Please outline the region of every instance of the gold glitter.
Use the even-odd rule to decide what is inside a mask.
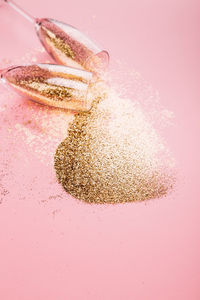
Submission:
[[[46,30],[48,29],[44,27],[40,28],[42,29],[44,36],[46,36],[46,41],[49,46],[52,42],[54,46],[67,56],[73,59],[75,58],[75,56],[72,50],[68,44],[60,38],[59,37],[55,37],[57,36],[49,30]]]
[[[157,135],[155,131],[145,118],[139,106],[127,99],[120,99],[113,91],[106,97],[95,101],[91,110],[77,115],[69,128],[67,137],[58,147],[54,158],[56,173],[59,181],[67,192],[78,199],[91,203],[113,203],[139,201],[160,197],[166,195],[171,190],[174,180],[173,172],[174,162],[165,146]]]
[[[58,101],[66,101],[66,98],[72,98],[72,96],[73,90],[69,88],[64,88],[66,87],[52,85],[41,82],[38,80],[37,82],[35,78],[34,81],[30,80],[28,81],[24,81],[22,80],[17,82],[17,86],[18,85],[22,87],[30,88],[30,90],[38,92],[42,95],[51,99]],[[68,91],[71,90],[71,92]]]

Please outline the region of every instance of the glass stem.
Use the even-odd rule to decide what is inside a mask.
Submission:
[[[34,23],[35,23],[35,18],[31,15],[28,13],[17,4],[12,0],[4,0],[4,2],[5,2],[12,8],[21,15],[29,21],[29,22]]]

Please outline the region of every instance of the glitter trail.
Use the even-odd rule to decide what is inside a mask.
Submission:
[[[158,136],[153,128],[147,121],[138,104],[135,104],[128,99],[120,99],[115,92],[110,90],[109,94],[101,100],[95,102],[90,112],[76,115],[68,130],[68,137],[58,146],[55,156],[55,167],[58,179],[68,193],[81,200],[91,203],[113,203],[139,201],[161,197],[167,194],[172,188],[174,180],[173,171],[174,163],[168,151]]]

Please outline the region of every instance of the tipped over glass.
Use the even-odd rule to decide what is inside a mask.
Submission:
[[[1,81],[23,96],[27,97],[41,104],[76,111],[86,111],[90,110],[92,104],[93,98],[91,91],[94,84],[94,75],[90,72],[87,71],[55,64],[36,64],[32,65],[13,66],[0,71],[0,75]]]

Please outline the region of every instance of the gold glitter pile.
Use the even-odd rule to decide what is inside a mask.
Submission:
[[[162,127],[169,123],[169,113],[160,107],[159,100],[152,89],[136,72],[130,73],[120,65],[118,71],[111,75],[111,81],[112,87],[116,80],[117,94],[109,88],[97,84],[91,92],[95,99],[92,109],[88,112],[81,113],[74,116],[71,112],[40,105],[31,101],[21,99],[17,97],[10,91],[2,90],[0,97],[1,107],[1,119],[4,125],[1,132],[2,144],[8,145],[8,149],[19,144],[20,149],[24,146],[29,151],[31,159],[36,158],[49,168],[45,177],[53,175],[52,164],[53,156],[58,180],[68,193],[81,200],[91,203],[113,203],[137,201],[161,197],[165,195],[171,190],[174,183],[174,162],[165,144],[157,134],[153,127]],[[37,50],[14,62],[2,61],[2,68],[15,64],[44,61],[49,63],[43,50]],[[38,179],[38,193],[42,193],[39,184],[48,180],[41,181],[41,173]],[[57,191],[56,187],[52,184],[55,180],[54,177],[51,181],[51,189]],[[127,75],[125,83],[124,78],[125,71]],[[27,178],[31,178],[29,169]],[[44,187],[44,195],[48,192]],[[23,162],[25,156],[22,151]],[[9,140],[13,143],[10,147]],[[65,141],[59,144],[65,137]],[[4,185],[8,191],[8,186]],[[131,101],[134,97],[135,102]]]
[[[172,189],[174,180],[173,172],[174,162],[164,144],[144,115],[139,105],[127,99],[120,99],[115,92],[110,90],[107,96],[97,100],[93,104],[92,109],[88,112],[81,113],[76,115],[68,130],[68,136],[58,147],[55,156],[55,167],[57,176],[59,181],[67,192],[78,199],[91,203],[113,203],[139,201],[160,197],[165,195]]]

